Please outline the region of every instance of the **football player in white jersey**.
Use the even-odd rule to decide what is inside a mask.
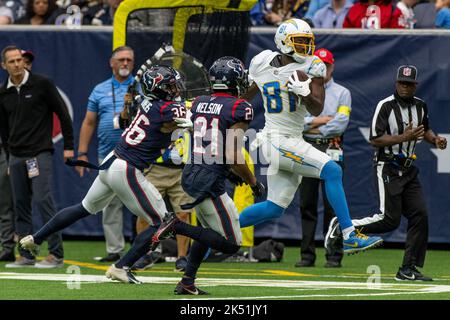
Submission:
[[[342,169],[330,157],[303,140],[304,119],[306,111],[317,116],[322,112],[325,95],[324,82],[326,67],[319,58],[314,56],[314,36],[308,24],[301,19],[291,19],[282,23],[278,28],[275,35],[275,43],[280,52],[265,50],[254,57],[250,63],[249,76],[253,83],[245,97],[248,101],[260,90],[265,110],[265,127],[252,144],[251,149],[261,147],[264,155],[269,163],[267,175],[268,192],[267,200],[246,208],[240,215],[240,224],[242,228],[280,217],[291,202],[303,176],[323,179],[325,183],[326,195],[338,218],[344,240],[344,252],[351,253],[366,250],[381,244],[383,240],[379,237],[369,237],[356,231],[350,218],[342,182]]]

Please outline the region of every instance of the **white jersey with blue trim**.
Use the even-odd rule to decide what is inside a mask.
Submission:
[[[276,132],[283,135],[294,136],[301,136],[304,128],[304,118],[306,114],[306,107],[300,98],[293,94],[288,92],[287,82],[294,71],[299,70],[303,71],[311,78],[316,77],[320,77],[324,78],[326,74],[326,65],[317,57],[308,55],[303,63],[294,62],[281,67],[275,67],[270,64],[275,57],[281,53],[269,50],[265,50],[254,57],[250,63],[249,72],[250,79],[254,81],[261,92],[265,110],[265,126],[264,131]]]

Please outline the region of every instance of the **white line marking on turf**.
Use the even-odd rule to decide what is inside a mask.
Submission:
[[[238,279],[216,278],[204,278],[197,281],[198,286],[241,286],[270,287],[298,289],[341,289],[364,290],[390,290],[395,291],[399,290],[415,292],[450,292],[450,285],[443,285],[415,283],[381,283],[376,286],[369,286],[364,282],[315,281],[292,280],[266,279]],[[34,280],[43,281],[64,281],[71,280],[71,274],[50,274],[20,273],[7,272],[5,273],[0,273],[0,279]],[[145,283],[162,284],[175,284],[179,281],[179,277],[159,277],[139,276],[138,279]],[[77,276],[80,282],[101,283],[113,283],[114,281],[108,279],[103,275],[82,275]]]

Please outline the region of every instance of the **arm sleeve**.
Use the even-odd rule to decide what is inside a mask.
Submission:
[[[98,105],[97,92],[95,87],[94,89],[91,93],[88,99],[87,110],[89,111],[98,113],[99,110]]]
[[[389,116],[387,111],[386,104],[379,104],[376,109],[373,117],[372,120],[370,131],[370,138],[368,139],[372,140],[382,136],[386,133],[388,125],[388,118]]]
[[[324,63],[318,58],[317,58],[313,60],[309,69],[307,73],[309,76],[314,77],[321,78],[325,78],[326,74],[326,67]]]
[[[186,116],[186,109],[184,105],[185,104],[175,103],[171,103],[173,104],[169,104],[161,109],[162,122],[170,122],[174,120],[174,118],[185,118]]]
[[[53,112],[57,115],[59,119],[61,124],[61,128],[64,139],[64,150],[74,150],[74,138],[73,133],[72,122],[66,105],[60,95],[55,85],[51,81],[47,80],[45,83],[46,94],[45,95],[47,104],[48,104]]]
[[[247,123],[252,121],[254,116],[253,108],[251,104],[244,100],[237,100],[232,109],[232,113],[233,125],[234,123],[243,122],[247,122]]]
[[[351,109],[351,96],[350,91],[344,90],[339,98],[337,109],[334,118],[324,125],[319,127],[319,129],[323,136],[329,137],[330,136],[339,136],[343,134],[347,127],[349,122]]]

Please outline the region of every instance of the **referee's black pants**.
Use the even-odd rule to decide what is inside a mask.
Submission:
[[[302,229],[301,252],[301,260],[315,262],[316,258],[314,240],[317,223],[318,213],[318,204],[319,188],[322,187],[322,196],[324,208],[323,225],[323,232],[324,238],[328,228],[330,221],[334,216],[334,212],[326,197],[325,186],[322,180],[315,178],[303,177],[300,187],[300,205]],[[326,260],[333,262],[341,262],[343,255],[343,251],[342,247],[337,247],[335,248],[329,248],[326,252]],[[319,144],[311,143],[315,148],[323,152],[328,148],[328,144]],[[343,163],[337,162],[342,167],[343,169]]]
[[[423,267],[426,253],[428,237],[428,216],[420,182],[418,178],[419,171],[417,167],[413,166],[407,169],[401,170],[397,167],[391,164],[379,162],[375,167],[375,178],[380,201],[380,213],[373,216],[359,220],[353,220],[355,227],[362,228],[362,233],[373,234],[385,233],[397,229],[400,224],[402,214],[408,220],[407,233],[403,263],[403,266],[414,266]]]

